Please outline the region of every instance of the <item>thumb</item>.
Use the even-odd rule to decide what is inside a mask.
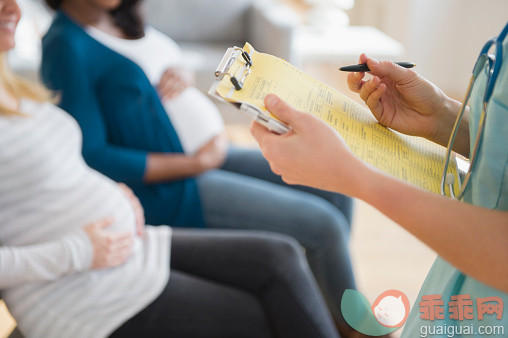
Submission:
[[[295,126],[298,125],[299,117],[304,114],[298,111],[282,100],[274,94],[268,94],[265,98],[265,105],[269,112],[273,114],[277,118],[283,122],[291,126]]]
[[[397,84],[401,84],[410,81],[415,75],[414,71],[400,66],[390,61],[381,61],[371,58],[367,58],[367,64],[373,75],[380,77],[388,77]]]

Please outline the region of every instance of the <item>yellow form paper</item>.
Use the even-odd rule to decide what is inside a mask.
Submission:
[[[223,77],[216,90],[217,94],[228,101],[249,103],[265,111],[264,99],[267,94],[274,93],[297,109],[317,116],[337,130],[352,150],[358,157],[385,172],[432,192],[440,193],[440,184],[446,149],[425,139],[401,134],[379,124],[368,109],[281,59],[255,51],[248,42],[243,49],[250,54],[253,64],[241,90],[235,90],[228,77]],[[246,61],[239,56],[230,69],[230,74],[241,74]],[[457,177],[455,161],[450,162],[450,171]]]

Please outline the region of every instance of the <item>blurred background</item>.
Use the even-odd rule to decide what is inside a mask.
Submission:
[[[250,42],[258,51],[270,53],[283,58],[347,95],[360,102],[358,98],[348,91],[344,74],[337,71],[338,66],[355,63],[362,52],[382,60],[411,61],[416,63],[418,72],[441,87],[448,95],[460,100],[466,88],[474,62],[485,41],[499,32],[508,19],[508,1],[504,0],[145,0],[144,11],[148,22],[175,40],[183,49],[187,66],[196,72],[197,87],[205,93],[214,79],[213,73],[227,47]],[[412,303],[416,300],[419,289],[435,257],[432,251],[381,214],[360,201],[356,207],[351,244],[352,256],[359,288],[371,302],[382,292],[388,289],[397,289],[406,293]],[[23,11],[23,18],[16,33],[17,47],[9,56],[10,65],[19,73],[37,80],[40,57],[40,40],[51,22],[52,14],[39,0],[17,0]],[[226,105],[217,103],[226,123],[233,142],[255,147],[248,131],[248,119]],[[0,301],[0,337],[6,337],[16,325]]]

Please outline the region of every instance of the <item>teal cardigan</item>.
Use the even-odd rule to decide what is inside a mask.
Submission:
[[[147,184],[143,181],[148,152],[183,153],[179,139],[162,105],[156,90],[138,65],[95,40],[86,33],[83,28],[74,22],[62,12],[58,12],[49,30],[43,39],[43,55],[41,69],[42,79],[47,86],[60,94],[60,107],[72,115],[77,121],[82,129],[83,139],[82,154],[87,164],[118,182],[124,182],[132,188],[144,207],[148,224],[167,224],[175,226],[205,227],[197,184],[194,178],[183,179],[160,184]]]

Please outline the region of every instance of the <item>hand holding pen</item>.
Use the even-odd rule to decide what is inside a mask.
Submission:
[[[349,74],[347,80],[349,88],[360,95],[378,121],[383,125],[408,135],[420,136],[431,139],[437,134],[443,112],[443,103],[447,97],[439,88],[419,75],[411,69],[406,68],[389,61],[378,61],[361,54],[359,64],[366,64],[373,78],[369,80],[363,80],[366,72],[353,72]]]

